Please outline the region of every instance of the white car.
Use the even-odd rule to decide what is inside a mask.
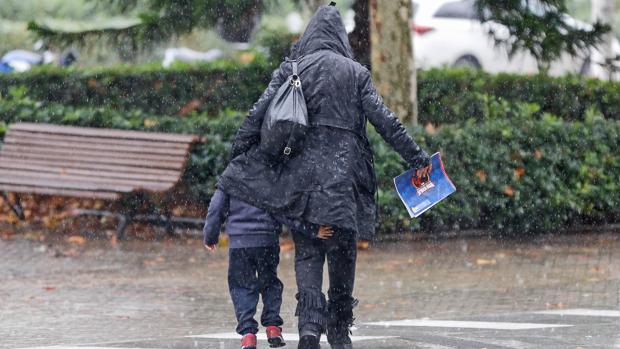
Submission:
[[[507,72],[525,74],[533,74],[538,72],[538,66],[535,58],[529,52],[519,51],[509,58],[508,49],[504,46],[495,44],[494,39],[489,33],[491,29],[497,37],[506,38],[509,34],[507,28],[497,23],[488,22],[483,24],[478,18],[473,0],[413,0],[414,17],[412,28],[413,29],[414,53],[417,67],[424,69],[446,66],[478,68],[491,73]],[[568,73],[593,74],[591,67],[590,59],[583,57],[573,57],[564,53],[560,59],[551,63],[549,73],[556,76]],[[567,16],[567,20],[576,25],[588,25],[571,18]],[[541,8],[536,10],[545,11]]]

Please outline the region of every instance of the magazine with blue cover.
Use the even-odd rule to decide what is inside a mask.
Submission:
[[[398,176],[394,180],[396,190],[400,198],[406,207],[411,217],[413,218],[417,217],[456,191],[456,187],[452,182],[445,171],[439,151],[431,157],[432,169],[428,178],[422,181],[414,176],[415,170],[411,169]]]

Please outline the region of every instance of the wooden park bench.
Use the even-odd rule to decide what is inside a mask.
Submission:
[[[23,210],[19,201],[19,193],[99,199],[115,201],[140,193],[155,194],[164,194],[172,189],[180,179],[187,160],[191,145],[200,139],[194,135],[171,134],[105,129],[59,126],[47,124],[17,123],[9,127],[0,150],[0,192],[19,218],[24,219]],[[118,218],[117,235],[121,239],[126,225],[135,220],[138,212],[130,208],[121,213],[92,210],[82,210],[76,214],[112,215]],[[170,225],[170,215],[154,215],[160,217]],[[10,204],[7,193],[15,193],[15,201]]]

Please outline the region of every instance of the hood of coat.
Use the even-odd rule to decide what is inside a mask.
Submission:
[[[341,16],[337,8],[333,6],[321,6],[311,19],[304,33],[298,42],[293,46],[292,53],[292,58],[296,59],[302,56],[307,55],[320,50],[329,50],[353,60],[353,54]]]

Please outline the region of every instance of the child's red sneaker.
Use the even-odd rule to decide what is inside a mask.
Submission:
[[[280,327],[276,326],[267,326],[266,328],[267,338],[271,348],[275,348],[284,346],[286,345],[283,339],[282,333],[282,329]]]
[[[257,339],[255,335],[251,333],[250,333],[243,335],[241,342],[241,349],[256,349],[257,347]]]

